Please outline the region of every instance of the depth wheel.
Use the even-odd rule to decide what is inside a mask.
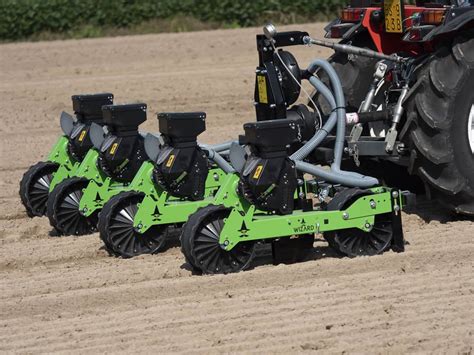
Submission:
[[[100,236],[107,250],[113,255],[125,258],[130,258],[144,254],[156,254],[164,248],[168,234],[168,229],[166,225],[153,226],[142,234],[135,230],[133,226],[134,222],[134,218],[144,197],[144,193],[131,192],[123,192],[113,197],[104,207],[99,218],[99,226]]]
[[[82,178],[70,178],[58,184],[51,193],[47,206],[47,214],[51,224],[61,235],[84,235],[93,233],[97,231],[97,212],[88,217],[82,215],[79,209],[80,201],[83,195],[83,190],[88,186],[89,180]]]
[[[370,232],[368,232],[355,228],[333,231],[324,233],[324,237],[327,241],[329,245],[339,253],[343,255],[351,257],[364,256],[371,256],[381,254],[391,247],[393,236],[392,215],[388,213],[375,216],[374,226]],[[328,205],[327,210],[331,211],[340,210],[344,210],[349,207],[358,199],[362,197],[371,195],[371,192],[358,189],[349,189],[338,193],[335,197]]]
[[[59,166],[57,163],[47,162],[38,162],[38,163],[30,167],[24,175],[20,183],[20,189],[19,193],[23,204],[29,217],[42,216],[46,215],[48,196],[49,198],[49,190],[52,179]]]
[[[239,272],[248,268],[255,254],[255,242],[243,242],[238,244],[230,251],[225,251],[219,243],[219,237],[224,225],[224,220],[230,215],[230,209],[220,206],[215,206],[211,205],[200,209],[195,213],[189,217],[188,221],[184,226],[182,231],[181,240],[183,248],[190,256],[189,260],[191,265],[202,271],[205,274],[223,274]]]

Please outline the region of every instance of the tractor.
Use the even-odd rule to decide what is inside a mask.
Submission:
[[[326,38],[338,39],[341,46],[348,45],[369,49],[388,55],[396,54],[411,59],[400,64],[337,50],[329,59],[342,82],[348,112],[361,112],[380,111],[380,117],[387,113],[390,120],[355,124],[347,140],[346,153],[351,157],[344,163],[383,179],[389,185],[425,194],[430,199],[438,201],[441,205],[458,214],[474,216],[474,0],[439,0],[408,2],[397,0],[376,1],[366,0],[352,0],[339,17],[326,27]],[[314,93],[311,101],[327,116],[331,110],[318,93]],[[320,45],[333,47],[332,43],[320,41]],[[323,72],[320,77],[326,83],[330,82]]]

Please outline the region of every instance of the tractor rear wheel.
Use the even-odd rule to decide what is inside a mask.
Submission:
[[[436,199],[456,213],[474,216],[474,92],[473,88],[474,76],[474,30],[455,39],[451,45],[442,47],[433,54],[426,65],[421,68],[417,76],[417,89],[409,98],[406,106],[407,118],[410,128],[404,139],[411,150],[411,165],[408,172],[418,175],[422,179],[431,198]]]

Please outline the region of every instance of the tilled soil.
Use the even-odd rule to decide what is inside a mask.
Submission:
[[[27,167],[44,157],[60,133],[58,118],[62,110],[71,111],[71,94],[112,91],[120,103],[144,101],[149,105],[149,117],[143,130],[157,131],[156,111],[206,111],[208,129],[200,140],[213,143],[234,137],[242,131],[242,123],[254,120],[252,101],[256,61],[255,35],[260,29],[245,29],[179,34],[164,34],[87,40],[8,44],[0,46],[0,286],[0,351],[24,353],[51,352],[155,352],[212,353],[231,352],[282,353],[307,351],[325,353],[390,353],[411,352],[472,353],[474,338],[472,325],[474,317],[474,223],[443,216],[434,205],[423,202],[415,213],[404,215],[404,228],[408,243],[406,252],[401,254],[391,252],[372,258],[338,258],[320,238],[310,261],[293,265],[272,265],[268,250],[263,250],[250,271],[228,276],[197,276],[189,272],[176,242],[163,254],[126,260],[109,257],[103,249],[97,234],[84,237],[51,237],[47,218],[28,219],[18,197],[18,183]],[[313,47],[292,49],[303,67],[314,57],[327,57],[331,52]],[[321,37],[323,25],[292,26]]]

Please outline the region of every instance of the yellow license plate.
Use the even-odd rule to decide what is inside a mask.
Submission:
[[[384,2],[385,24],[386,32],[391,33],[403,33],[403,0],[385,0]]]

